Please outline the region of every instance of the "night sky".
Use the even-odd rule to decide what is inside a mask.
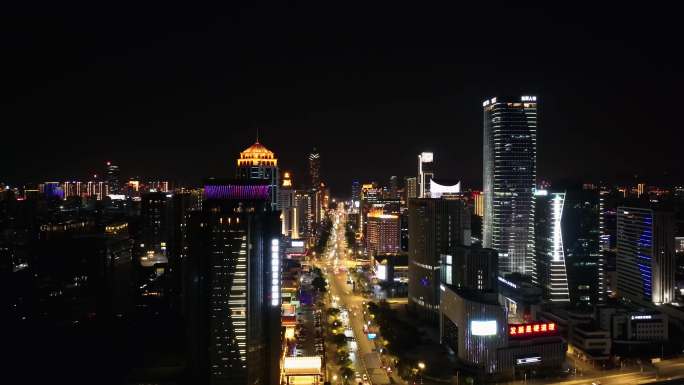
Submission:
[[[193,7],[195,2],[146,4],[118,2],[51,3],[15,2],[0,11],[2,87],[0,181],[15,183],[81,178],[100,171],[107,160],[120,164],[123,176],[160,177],[196,185],[204,176],[233,175],[237,153],[252,143],[259,127],[261,142],[278,154],[281,168],[295,171],[295,182],[303,182],[307,153],[316,145],[322,154],[322,178],[330,183],[334,195],[348,195],[352,179],[386,181],[390,175],[415,175],[417,152],[435,150],[438,177],[462,178],[467,186],[480,188],[482,173],[482,99],[499,95],[536,94],[540,102],[538,140],[538,177],[554,181],[564,179],[631,181],[636,173],[648,182],[683,182],[681,92],[684,87],[681,9],[621,3],[611,6],[570,2],[571,8],[512,7],[490,2],[480,6],[435,7],[419,1],[403,7],[394,2],[327,2],[268,5],[264,3],[240,9],[230,5]]]

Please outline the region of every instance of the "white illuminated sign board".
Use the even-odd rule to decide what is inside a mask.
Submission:
[[[428,163],[433,162],[433,153],[431,152],[423,152],[421,155],[421,161],[424,163]]]
[[[470,326],[471,334],[475,336],[489,336],[497,334],[497,320],[492,320],[490,321],[471,321]]]
[[[534,357],[529,357],[516,359],[517,366],[518,365],[522,365],[527,364],[538,363],[542,361],[541,357],[540,356],[536,356]]]
[[[377,268],[376,274],[376,278],[384,281],[388,279],[387,276],[387,266],[385,265],[379,264]]]
[[[536,96],[522,96],[521,99],[521,101],[528,102],[530,101],[535,102],[537,100]]]
[[[648,320],[652,319],[652,316],[650,315],[633,315],[635,316],[631,316],[631,320]]]
[[[293,240],[291,243],[291,247],[304,247],[304,241],[298,240]]]

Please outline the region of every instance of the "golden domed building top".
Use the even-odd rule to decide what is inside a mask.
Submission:
[[[237,166],[277,166],[277,159],[272,151],[269,150],[257,140],[255,143],[240,153],[240,157],[237,161]]]

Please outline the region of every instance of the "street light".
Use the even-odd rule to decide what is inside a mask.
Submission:
[[[423,362],[419,362],[418,365],[418,366],[420,370],[424,370],[425,368],[425,364]]]

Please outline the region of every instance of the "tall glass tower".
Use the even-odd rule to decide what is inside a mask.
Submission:
[[[499,253],[499,271],[501,275],[516,273],[535,276],[534,249],[534,196],[536,177],[536,160],[537,100],[536,96],[523,96],[519,98],[491,98],[483,102],[484,118],[484,126],[483,187],[485,208],[483,226],[483,247],[496,249]]]

